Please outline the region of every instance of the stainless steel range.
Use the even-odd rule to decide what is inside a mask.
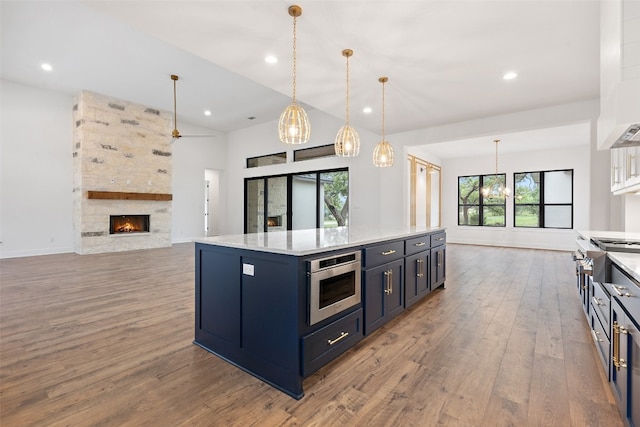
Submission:
[[[636,253],[640,253],[640,241],[637,241],[622,239],[602,238],[594,237],[590,239],[592,243],[601,249],[608,252],[619,252]]]

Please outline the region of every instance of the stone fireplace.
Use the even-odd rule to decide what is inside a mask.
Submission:
[[[73,190],[74,210],[74,251],[83,254],[164,247],[171,245],[171,147],[170,143],[171,115],[155,109],[83,90],[76,98],[73,109],[74,122],[73,149],[74,183]],[[120,231],[114,231],[114,221],[125,220],[123,224],[115,225]]]

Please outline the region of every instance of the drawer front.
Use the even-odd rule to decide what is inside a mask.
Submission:
[[[439,233],[432,234],[431,237],[431,247],[439,246],[440,245],[444,245],[446,242],[446,233],[444,232],[437,232]]]
[[[329,362],[345,352],[363,338],[363,310],[359,309],[342,318],[302,338],[302,376],[307,377]]]
[[[599,354],[607,379],[609,379],[609,370],[610,340],[606,335],[602,326],[597,317],[592,312],[590,319],[592,339],[593,339]]]
[[[591,298],[591,305],[593,310],[596,314],[602,324],[604,331],[608,338],[609,338],[611,308],[609,295],[603,289],[601,284],[597,282],[593,282],[593,294]]]
[[[412,255],[430,248],[430,236],[428,235],[413,238],[405,240],[405,255]]]
[[[627,312],[635,321],[636,323],[640,323],[640,287],[631,279],[618,269],[618,267],[613,264],[611,270],[611,284],[606,284],[607,289],[610,293],[612,297],[615,297]]]
[[[375,246],[368,247],[364,249],[364,267],[369,268],[384,264],[404,257],[404,241],[399,241],[395,242],[391,242]]]

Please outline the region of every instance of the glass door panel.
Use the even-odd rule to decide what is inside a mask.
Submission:
[[[304,174],[293,175],[292,180],[292,230],[309,229],[316,229],[317,213],[316,207],[317,205],[317,173],[308,173]]]
[[[320,173],[320,197],[322,209],[321,216],[320,228],[328,228],[348,225],[349,207],[349,186],[348,171],[337,171],[333,172]]]
[[[287,203],[288,199],[287,188],[287,176],[281,176],[279,177],[275,177],[267,178],[267,215],[266,219],[267,231],[274,231],[287,230]]]
[[[252,233],[264,231],[264,179],[262,178],[246,180],[246,199],[245,204],[246,208],[245,213],[245,227],[246,233]]]

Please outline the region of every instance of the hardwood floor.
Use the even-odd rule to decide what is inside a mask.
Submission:
[[[448,244],[446,290],[438,290],[303,382],[306,396],[298,402],[191,343],[194,331],[194,245],[181,243],[170,248],[96,255],[67,254],[0,260],[0,425],[5,426],[142,426],[336,426],[622,426],[576,294],[573,265],[568,253]]]

